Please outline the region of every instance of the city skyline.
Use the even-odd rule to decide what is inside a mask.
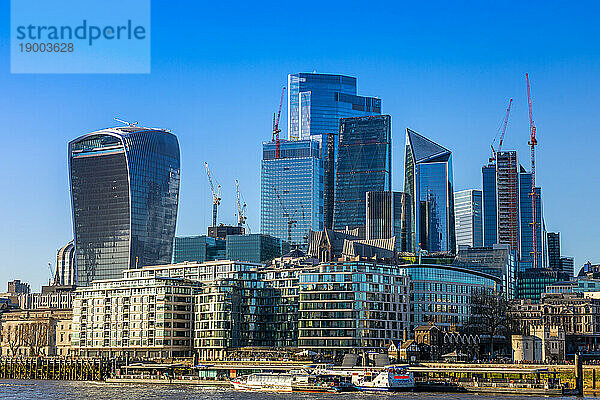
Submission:
[[[113,116],[174,130],[180,140],[182,156],[182,187],[177,235],[203,234],[210,223],[211,199],[202,163],[208,160],[223,188],[223,202],[219,211],[221,222],[234,223],[234,179],[239,177],[242,193],[248,205],[248,221],[255,233],[259,226],[259,166],[261,142],[271,138],[271,118],[288,73],[313,70],[357,76],[361,95],[375,94],[385,100],[382,112],[392,116],[392,131],[401,133],[408,125],[418,132],[430,132],[453,152],[455,190],[481,189],[481,166],[485,163],[508,97],[516,98],[503,148],[517,150],[521,160],[528,160],[528,139],[524,73],[530,72],[539,142],[537,184],[543,188],[545,217],[548,230],[561,232],[563,254],[574,256],[576,269],[589,259],[597,263],[594,242],[600,225],[593,200],[600,189],[578,178],[565,192],[563,182],[575,174],[594,182],[593,149],[600,143],[592,128],[598,118],[592,111],[597,99],[597,53],[583,23],[563,31],[577,16],[568,12],[559,27],[542,21],[555,10],[522,5],[528,10],[535,9],[538,32],[545,29],[548,35],[523,34],[534,26],[520,18],[514,30],[497,25],[486,27],[474,23],[479,18],[456,15],[459,21],[470,22],[460,34],[453,32],[439,45],[433,39],[456,22],[422,33],[417,50],[404,41],[386,50],[391,40],[364,49],[365,42],[340,44],[334,49],[313,40],[312,32],[301,44],[315,47],[295,53],[286,48],[275,57],[261,45],[242,49],[250,39],[239,39],[230,43],[234,55],[219,58],[217,49],[222,42],[208,43],[204,59],[178,54],[182,66],[174,67],[169,59],[173,37],[156,23],[153,33],[153,71],[150,76],[102,75],[48,75],[26,76],[8,75],[8,60],[1,61],[0,84],[4,89],[1,120],[7,142],[0,165],[4,171],[16,171],[24,156],[28,158],[18,173],[3,173],[0,184],[18,194],[18,199],[4,198],[1,205],[8,212],[1,233],[2,251],[11,262],[5,262],[0,269],[7,280],[21,278],[36,287],[48,280],[46,264],[54,261],[58,249],[72,239],[65,143],[81,134],[113,125]],[[393,141],[393,190],[402,190],[404,141]],[[564,154],[579,154],[567,173],[558,162]],[[157,4],[153,11],[160,19],[174,16],[164,5]],[[482,29],[482,38],[492,39],[494,46],[466,36]],[[565,140],[565,132],[577,132],[582,141]],[[503,22],[514,13],[500,8]],[[355,56],[344,55],[354,45],[358,50]],[[6,40],[0,40],[0,51],[9,48]],[[0,38],[6,39],[8,28],[1,27]],[[411,50],[411,66],[402,51]],[[118,99],[114,97],[115,88],[123,89]],[[182,26],[176,34],[184,34],[188,28]],[[26,146],[28,152],[11,151]],[[534,55],[525,51],[535,45]],[[410,8],[408,14],[424,11]],[[460,44],[466,49],[454,54]],[[203,29],[215,29],[214,23]]]

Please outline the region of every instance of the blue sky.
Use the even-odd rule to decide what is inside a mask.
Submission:
[[[207,160],[224,191],[219,221],[233,224],[236,177],[248,206],[248,221],[254,233],[259,230],[260,142],[270,139],[272,118],[288,73],[309,71],[346,74],[358,77],[359,94],[382,97],[383,112],[392,116],[393,160],[393,187],[403,189],[404,130],[407,126],[453,150],[455,189],[481,188],[481,167],[490,155],[490,146],[499,129],[509,97],[515,99],[503,149],[517,149],[521,163],[529,168],[528,131],[525,72],[530,72],[539,145],[537,149],[537,181],[542,187],[547,229],[561,232],[563,254],[576,256],[576,268],[588,260],[600,262],[596,249],[600,228],[596,199],[600,197],[600,172],[597,161],[600,91],[600,46],[597,25],[598,6],[594,3],[524,2],[422,2],[338,2],[229,2],[224,5],[152,1],[152,73],[144,75],[10,75],[8,0],[0,4],[0,172],[0,209],[4,211],[0,228],[0,284],[17,277],[30,282],[35,289],[48,280],[48,263],[55,263],[56,250],[72,237],[67,164],[67,141],[84,133],[113,125],[114,116],[172,130],[180,140],[182,165],[178,234],[204,234],[211,219],[211,197],[203,164]]]

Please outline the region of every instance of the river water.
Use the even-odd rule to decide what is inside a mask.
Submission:
[[[205,388],[189,385],[136,385],[87,382],[55,381],[34,381],[0,380],[0,400],[26,400],[33,399],[56,400],[77,400],[81,399],[90,400],[148,400],[153,399],[182,400],[186,399],[203,400],[254,400],[319,399],[370,400],[381,399],[418,400],[491,400],[510,399],[515,400],[523,396],[499,395],[487,395],[456,393],[352,393],[330,394],[294,393],[257,393],[237,392],[230,389],[212,388]],[[548,399],[547,397],[533,396],[526,396],[528,400]],[[562,399],[576,399],[573,397],[563,397]]]

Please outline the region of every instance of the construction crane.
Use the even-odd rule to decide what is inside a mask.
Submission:
[[[246,214],[246,205],[245,201],[242,205],[239,187],[239,182],[236,178],[235,182],[236,188],[237,210],[237,214],[238,226],[240,227],[244,226],[245,223],[247,218],[245,214]]]
[[[510,112],[511,107],[513,99],[512,98],[509,100],[509,104],[506,110],[505,115],[505,116],[501,130],[498,148],[497,151],[494,149],[493,142],[491,146],[492,150],[492,157],[489,162],[495,162],[496,158],[496,153],[501,151],[502,146],[504,137],[506,130]],[[495,143],[495,138],[494,141]]]
[[[294,216],[297,211],[296,209],[292,215],[291,215],[287,212],[286,208],[275,186],[273,186],[274,191],[282,209],[284,218],[287,218],[288,232],[288,244],[292,245],[291,238],[291,231],[292,227],[296,225],[298,221],[294,219]]]
[[[278,111],[273,117],[273,141],[275,141],[276,147],[275,157],[276,159],[280,158],[280,143],[279,134],[281,131],[279,128],[279,124],[280,116],[285,89],[285,85],[282,90]]]
[[[530,192],[532,207],[532,234],[533,238],[532,242],[533,264],[533,268],[538,268],[537,233],[537,215],[536,204],[537,206],[536,197],[537,197],[535,183],[535,146],[537,145],[536,132],[536,128],[534,124],[532,110],[532,105],[529,80],[528,74],[526,72],[527,92],[529,114],[530,140],[528,143],[531,148],[531,194]]]
[[[54,273],[52,269],[52,265],[49,261],[48,265],[49,275],[50,276],[49,281],[49,285],[52,285],[53,280],[55,280],[55,275],[54,277],[55,271]]]
[[[212,226],[217,226],[217,210],[221,200],[221,186],[217,185],[216,189],[215,189],[208,164],[206,161],[205,165],[209,182],[213,197],[213,211]]]

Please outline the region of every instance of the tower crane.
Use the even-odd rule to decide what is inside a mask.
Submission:
[[[284,218],[287,218],[288,232],[288,244],[292,245],[291,244],[291,231],[292,227],[296,225],[298,221],[294,219],[294,215],[295,215],[297,211],[296,209],[292,215],[288,213],[278,192],[275,186],[273,186],[274,191],[282,209]]]
[[[496,151],[493,146],[493,142],[491,146],[492,150],[492,158],[488,161],[493,162],[497,161],[496,160],[496,153],[501,151],[502,146],[504,137],[506,130],[510,112],[511,107],[513,99],[512,98],[509,100],[509,104],[506,110],[505,116],[502,127],[499,141],[498,150]]]
[[[279,128],[279,124],[280,116],[285,90],[285,85],[282,90],[278,111],[273,117],[273,141],[275,141],[276,146],[276,150],[275,157],[276,159],[280,158],[280,143],[279,134],[281,131]]]
[[[535,185],[535,146],[537,145],[536,132],[536,128],[534,124],[532,110],[532,105],[529,80],[528,74],[526,72],[527,92],[529,115],[530,139],[528,143],[531,149],[531,193],[530,193],[532,205],[532,240],[533,268],[538,268],[537,233],[537,222],[536,197],[537,197]]]
[[[217,226],[217,211],[220,204],[221,198],[221,186],[217,185],[216,189],[215,189],[208,164],[207,162],[204,162],[206,169],[208,178],[212,193],[213,197],[213,211],[212,226]]]
[[[235,182],[236,188],[237,210],[237,214],[238,226],[240,227],[244,226],[245,223],[247,218],[246,215],[246,203],[244,202],[242,206],[239,186],[239,182],[236,178]]]

